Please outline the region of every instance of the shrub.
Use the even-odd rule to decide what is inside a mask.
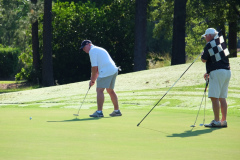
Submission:
[[[14,77],[14,75],[18,72],[20,65],[18,59],[19,54],[20,56],[20,50],[16,48],[0,48],[0,78],[10,78]]]

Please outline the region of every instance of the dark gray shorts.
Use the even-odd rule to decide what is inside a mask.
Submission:
[[[106,77],[99,78],[98,76],[97,80],[97,88],[107,88],[114,89],[116,78],[118,74],[118,72],[114,73],[116,74]]]

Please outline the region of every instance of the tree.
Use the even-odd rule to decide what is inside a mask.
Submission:
[[[233,1],[229,1],[229,11],[228,15],[229,27],[229,35],[228,40],[229,38],[228,44],[228,48],[230,52],[230,56],[233,57],[237,57],[237,38],[238,24],[238,20],[240,17],[240,13],[237,8],[237,5],[239,8],[240,2]]]
[[[186,12],[186,6],[187,0],[175,0],[174,3],[174,13],[173,26],[173,30],[172,49],[172,54],[171,65],[182,64],[183,64],[186,62],[185,43],[185,30]]]
[[[42,69],[42,85],[46,87],[55,85],[54,84],[53,73],[52,54],[52,47],[51,43],[52,39],[52,24],[51,26],[52,18],[52,0],[44,0],[44,13],[43,32],[43,50]]]
[[[27,44],[27,39],[26,32],[29,22],[28,16],[27,15],[29,11],[29,7],[28,2],[27,0],[0,0],[0,43],[4,45],[4,46],[8,46],[20,48],[24,50],[26,48]]]
[[[146,70],[146,57],[147,47],[146,43],[147,21],[147,9],[148,1],[146,0],[136,0],[136,5],[135,24],[135,34],[134,53],[134,71]]]
[[[52,10],[53,12],[53,20],[52,25],[54,26],[53,31],[52,50],[53,60],[54,78],[60,84],[72,83],[89,79],[91,71],[89,70],[91,66],[89,55],[79,50],[82,40],[86,39],[90,39],[94,45],[100,46],[106,49],[113,59],[117,66],[121,66],[122,71],[119,73],[128,73],[133,71],[134,41],[134,25],[135,1],[123,0],[120,1],[114,0],[111,5],[104,7],[100,9],[90,2],[83,3],[80,1],[77,3],[61,2],[55,3]],[[39,26],[41,28],[41,22]],[[40,37],[42,37],[40,32]]]
[[[205,41],[201,40],[201,36],[205,31],[208,28],[212,27],[222,31],[231,51],[231,44],[236,44],[236,36],[232,37],[230,32],[232,32],[235,36],[239,30],[239,11],[240,1],[235,0],[231,0],[221,1],[221,3],[217,0],[206,1],[204,0],[190,0],[192,1],[187,1],[186,10],[185,40],[185,51],[188,59],[194,58],[194,55],[200,54],[204,45],[205,45]],[[173,0],[155,0],[151,2],[150,8],[151,22],[155,24],[153,31],[153,37],[159,38],[160,42],[158,45],[160,53],[168,52],[167,53],[171,52],[171,47],[168,46],[173,42],[172,37],[172,30],[173,25],[172,20],[174,7],[172,6]],[[232,22],[237,22],[238,26],[233,32],[229,30],[234,27],[232,27]],[[160,50],[167,46],[167,48],[163,51]],[[238,16],[234,19],[234,14]],[[229,11],[234,12],[229,14]],[[161,43],[165,41],[168,43]]]
[[[33,17],[32,24],[32,44],[33,60],[33,66],[35,74],[34,75],[36,76],[33,81],[37,82],[38,79],[39,81],[40,75],[40,61],[39,46],[38,29],[38,19],[36,18],[34,19]],[[33,6],[31,10],[31,12],[33,15],[35,11],[36,12],[34,9],[34,6],[36,6],[38,0],[31,0],[32,6]]]
[[[174,1],[170,0],[155,0],[151,2],[149,6],[149,19],[148,23],[149,28],[153,24],[153,28],[147,29],[152,30],[148,32],[152,32],[152,36],[148,34],[148,36],[151,36],[148,41],[148,50],[149,52],[153,52],[154,54],[163,55],[168,54],[171,52],[172,44],[172,37],[173,19]]]
[[[237,57],[237,21],[230,21],[229,24],[229,34],[228,47],[230,54],[231,57]]]
[[[239,13],[238,9],[240,5],[240,1],[236,0],[231,0],[221,1],[221,3],[220,4],[218,0],[213,0],[209,1],[201,0],[201,3],[205,5],[204,6],[205,11],[200,11],[202,12],[201,16],[206,18],[205,22],[206,22],[209,27],[212,27],[217,29],[218,30],[222,30],[224,38],[228,45],[228,48],[230,52],[230,56],[232,57],[236,57],[237,55],[237,32],[239,31],[238,27]]]

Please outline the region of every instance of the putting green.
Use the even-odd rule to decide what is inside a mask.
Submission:
[[[201,112],[195,128],[189,127],[194,123],[197,111],[193,111],[165,109],[155,109],[142,123],[139,127],[136,126],[148,111],[145,109],[135,110],[137,109],[122,109],[123,117],[109,117],[108,115],[112,110],[108,109],[104,110],[105,118],[91,118],[87,116],[95,110],[84,109],[80,111],[80,117],[76,119],[72,114],[77,111],[73,109],[43,108],[0,108],[0,122],[1,126],[0,139],[0,157],[5,160],[16,159],[43,159],[47,160],[72,159],[169,159],[236,159],[240,158],[240,141],[239,137],[240,129],[240,117],[236,116],[229,116],[228,120],[229,124],[229,128],[207,128],[198,126],[202,122],[203,116]],[[206,118],[209,122],[213,116],[208,112]],[[28,119],[31,115],[32,120]]]

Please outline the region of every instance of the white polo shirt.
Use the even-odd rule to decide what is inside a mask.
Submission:
[[[102,77],[106,77],[115,74],[118,70],[114,62],[107,51],[106,50],[102,48],[97,46],[91,45],[91,49],[90,49],[89,53],[91,64],[92,67],[97,66],[98,66],[99,75],[100,79]]]

